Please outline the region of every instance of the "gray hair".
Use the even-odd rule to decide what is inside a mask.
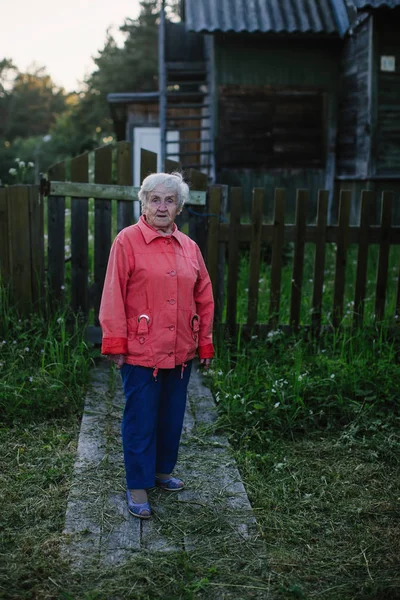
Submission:
[[[175,172],[170,174],[164,173],[154,173],[147,176],[143,181],[140,189],[138,195],[141,205],[142,213],[143,213],[147,203],[148,194],[152,191],[159,185],[163,185],[177,195],[178,205],[178,214],[181,212],[185,203],[189,197],[189,186],[184,180],[182,174],[178,172]]]

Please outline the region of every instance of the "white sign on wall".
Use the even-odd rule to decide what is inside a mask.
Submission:
[[[383,55],[380,58],[380,67],[381,71],[390,72],[395,72],[396,68],[396,63],[395,56]]]

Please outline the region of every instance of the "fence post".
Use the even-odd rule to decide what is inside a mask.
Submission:
[[[212,284],[214,299],[218,298],[218,253],[219,231],[219,218],[221,202],[221,187],[211,187],[210,192],[210,214],[213,215],[209,217],[208,237],[207,250],[207,265]],[[215,320],[218,321],[217,314]]]
[[[95,326],[99,325],[98,317],[106,270],[111,244],[112,200],[95,200],[94,205],[94,216],[95,220],[94,227],[94,284],[91,296],[95,314]],[[111,145],[106,145],[95,150],[95,162],[94,179],[95,183],[106,184],[112,184],[112,149]]]
[[[284,222],[285,212],[286,190],[283,188],[277,188],[275,191],[273,229],[272,244],[271,269],[271,284],[269,314],[269,322],[272,327],[276,327],[279,322],[279,316],[281,288],[282,256],[284,241]]]
[[[39,192],[38,186],[29,186],[28,192],[29,200],[30,243],[31,251],[32,287],[32,302],[38,308],[44,308],[44,235],[44,198]]]
[[[207,213],[207,207],[200,206],[196,206],[195,210],[196,214],[189,212],[189,235],[198,245],[204,257],[205,257],[207,245],[207,220],[204,215]],[[194,169],[189,169],[187,179],[191,189],[201,191],[207,191],[208,187],[208,179],[207,175]]]
[[[313,293],[312,300],[312,330],[314,334],[318,333],[321,327],[322,307],[323,288],[325,264],[327,224],[328,218],[328,208],[332,192],[325,190],[319,190],[318,197],[317,219],[316,228],[315,250],[314,271]]]
[[[11,289],[14,302],[18,305],[22,313],[28,314],[32,306],[32,276],[31,257],[29,195],[29,186],[21,185],[11,186],[7,189],[8,202],[9,244]]]
[[[248,300],[248,305],[247,325],[250,331],[257,322],[259,280],[259,276],[261,255],[261,238],[263,218],[264,188],[254,188],[253,193],[252,220],[252,226],[250,252],[249,277]]]
[[[237,313],[237,301],[238,281],[240,252],[239,254],[240,242],[239,237],[242,206],[242,188],[236,187],[231,189],[230,208],[229,240],[228,245],[228,271],[227,294],[227,315],[226,319],[230,337],[236,337]]]
[[[8,195],[7,188],[0,188],[0,269],[1,283],[6,285],[9,281],[10,275],[10,250],[9,227]]]
[[[65,196],[49,196],[47,200],[48,213],[47,216],[48,229],[47,250],[47,280],[49,293],[48,296],[49,308],[52,312],[64,304],[65,263]],[[48,170],[48,177],[50,181],[65,181],[66,173],[65,162],[61,162],[51,166]]]
[[[290,313],[290,327],[298,328],[300,319],[301,297],[303,274],[306,224],[306,215],[308,198],[308,194],[307,190],[297,190],[296,207],[296,219],[295,242],[293,262]]]
[[[371,216],[372,192],[363,189],[361,197],[360,216],[360,229],[358,249],[357,266],[354,303],[353,322],[353,326],[361,326],[364,314],[364,307],[366,292],[368,259],[369,233],[369,225]]]
[[[123,141],[117,143],[117,184],[125,186],[132,186],[132,166],[131,143]],[[117,204],[117,231],[119,232],[124,228],[132,224],[133,218],[133,207],[131,202],[120,200]]]
[[[349,224],[350,208],[352,193],[350,190],[342,190],[340,195],[339,214],[339,218],[337,234],[337,242],[336,263],[334,289],[334,294],[332,318],[332,323],[334,328],[338,327],[342,319],[343,315],[344,298],[347,257],[347,253],[349,242]]]
[[[89,307],[88,298],[88,198],[71,198],[71,269],[72,273],[71,282],[71,300],[72,310],[75,312],[82,311],[86,316]],[[71,182],[88,183],[88,178],[89,154],[85,153],[72,159],[71,164]]]
[[[383,320],[384,316],[387,287],[389,262],[390,242],[390,236],[392,221],[392,210],[394,194],[391,192],[383,192],[382,197],[382,203],[380,229],[381,238],[380,241],[378,267],[376,285],[375,308],[375,318],[378,322]]]

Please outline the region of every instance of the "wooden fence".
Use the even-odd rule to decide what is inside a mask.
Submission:
[[[384,317],[389,278],[388,269],[391,246],[400,244],[400,227],[392,226],[393,196],[389,191],[382,194],[381,225],[371,225],[371,204],[375,199],[371,191],[362,191],[359,226],[350,226],[351,192],[341,191],[339,216],[337,225],[327,225],[328,191],[319,191],[317,222],[311,225],[306,222],[308,195],[306,190],[297,190],[295,223],[285,223],[286,190],[281,188],[275,191],[273,216],[264,215],[264,189],[253,190],[251,223],[241,223],[243,197],[242,188],[231,188],[229,195],[229,223],[227,219],[227,186],[214,186],[208,189],[208,207],[198,207],[192,212],[187,231],[201,246],[205,252],[216,300],[216,321],[223,324],[233,337],[238,331],[238,322],[239,264],[243,247],[249,251],[249,276],[247,284],[247,313],[243,330],[257,334],[274,329],[280,324],[296,328],[301,324],[318,329],[322,320],[327,244],[334,244],[336,249],[331,320],[334,326],[339,325],[343,317],[346,286],[346,268],[350,244],[359,245],[353,303],[353,321],[362,324],[367,285],[368,249],[373,244],[379,247],[374,304],[375,317],[380,322]],[[94,152],[94,171],[89,176],[89,154],[71,159],[69,180],[78,184],[92,183],[94,210],[90,213],[88,198],[72,196],[70,202],[70,219],[66,220],[66,194],[48,195],[47,202],[36,186],[13,186],[0,189],[0,270],[2,279],[11,281],[14,295],[23,310],[28,311],[44,297],[48,298],[50,307],[64,305],[68,296],[73,310],[88,315],[92,310],[97,333],[93,339],[99,340],[98,313],[106,267],[113,235],[133,221],[132,196],[119,195],[118,186],[131,186],[132,178],[130,144],[121,141],[116,147],[106,146]],[[306,243],[316,246],[312,280],[311,314],[309,322],[301,319]],[[289,242],[292,246],[293,256],[289,316],[282,321],[282,279],[284,250]],[[268,277],[268,290],[259,291],[259,282],[265,246],[270,247],[271,255]],[[156,155],[142,150],[141,178],[156,170]],[[185,174],[194,190],[207,189],[206,177],[196,170]],[[66,177],[66,165],[62,162],[48,170],[49,181],[63,182]],[[396,296],[394,316],[400,314],[400,281],[397,267]],[[268,303],[268,315],[261,324],[259,305]],[[101,187],[111,185],[113,193],[101,194]],[[170,162],[165,170],[173,170],[180,166]],[[93,240],[89,241],[89,231],[93,231]]]
[[[376,321],[382,321],[385,315],[385,305],[388,287],[389,254],[391,246],[400,244],[400,227],[392,227],[393,195],[390,191],[382,194],[381,222],[379,226],[370,226],[372,202],[375,200],[371,191],[362,191],[359,226],[350,226],[351,191],[342,191],[337,225],[327,225],[328,191],[320,191],[318,195],[318,211],[316,223],[312,225],[306,223],[308,195],[307,190],[297,190],[295,224],[285,224],[286,189],[275,189],[274,212],[270,225],[263,221],[264,189],[253,189],[251,224],[241,224],[242,204],[242,188],[232,188],[230,194],[230,222],[223,222],[220,218],[222,189],[210,188],[209,212],[215,215],[211,217],[208,230],[207,261],[217,303],[217,320],[221,321],[226,301],[226,328],[233,337],[238,331],[237,313],[239,256],[243,245],[249,246],[249,270],[247,306],[247,319],[242,331],[246,333],[261,334],[276,328],[280,322],[281,286],[284,244],[293,243],[293,255],[289,320],[285,325],[295,329],[300,326],[300,310],[302,297],[305,244],[310,243],[315,245],[310,323],[301,323],[317,330],[321,327],[325,272],[325,260],[327,244],[331,243],[336,245],[336,255],[333,291],[333,303],[330,322],[335,328],[341,323],[344,311],[347,257],[350,244],[358,244],[358,253],[352,314],[354,324],[362,325],[367,284],[368,251],[370,244],[377,244],[379,248],[378,264],[376,276],[374,313]],[[262,297],[261,301],[269,303],[267,323],[260,323],[258,318],[260,269],[263,244],[271,247],[269,298]],[[398,318],[400,311],[400,272],[397,264],[396,273],[396,307],[392,317]],[[227,247],[227,268],[221,267],[219,260],[221,243]],[[221,300],[221,286],[226,287],[226,300]],[[227,283],[218,273],[226,270],[227,274]]]

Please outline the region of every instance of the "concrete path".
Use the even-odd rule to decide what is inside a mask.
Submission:
[[[152,552],[191,551],[201,547],[206,550],[208,539],[211,546],[214,537],[232,536],[253,541],[257,536],[256,522],[245,490],[225,437],[215,434],[216,408],[210,390],[203,385],[201,375],[194,364],[189,387],[188,400],[178,464],[174,472],[185,480],[185,491],[173,494],[157,489],[151,490],[148,496],[155,514],[149,521],[142,521],[130,515],[126,507],[124,471],[120,434],[120,428],[124,397],[120,378],[107,361],[103,361],[94,369],[91,389],[87,394],[65,523],[65,548],[75,568],[82,569],[87,563],[108,566],[125,563],[135,552]]]

